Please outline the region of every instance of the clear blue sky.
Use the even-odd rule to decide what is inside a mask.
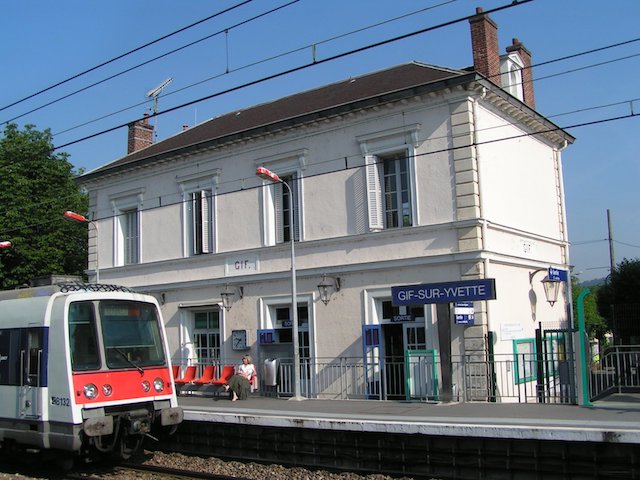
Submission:
[[[487,10],[512,2],[492,0],[301,0],[262,18],[234,28],[229,27],[289,1],[256,0],[24,102],[0,112],[0,123],[203,37],[229,29],[228,35],[220,34],[15,120],[20,125],[30,123],[53,132],[55,145],[62,145],[135,119],[151,107],[144,94],[170,76],[174,80],[158,103],[161,111],[310,61],[311,48],[266,62],[261,61],[317,42],[317,59],[472,14],[478,5]],[[3,68],[0,108],[153,40],[242,1],[152,1],[111,0],[106,2],[32,0],[4,3],[0,23]],[[609,262],[606,211],[611,209],[616,263],[624,258],[640,258],[640,225],[637,200],[640,175],[640,117],[566,129],[578,140],[563,153],[565,194],[573,264],[583,280],[607,276]],[[293,74],[187,107],[157,118],[158,140],[179,132],[183,124],[193,125],[224,113],[336,81],[413,60],[461,69],[472,64],[468,22],[460,23]],[[534,64],[640,38],[640,0],[616,0],[604,3],[591,0],[536,0],[492,15],[497,24],[501,52],[517,36],[532,53]],[[533,70],[537,110],[562,127],[640,112],[640,62],[640,40],[627,45],[538,67]],[[63,148],[76,168],[93,169],[126,154],[126,128]],[[324,40],[423,9],[427,10],[378,27],[328,42]],[[124,111],[86,125],[81,125],[120,110]]]

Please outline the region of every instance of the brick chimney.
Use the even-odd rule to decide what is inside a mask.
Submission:
[[[128,125],[128,143],[127,154],[130,154],[153,144],[154,127],[150,125],[148,120],[149,114],[145,113],[143,119],[136,122],[133,122]]]
[[[484,13],[482,7],[476,7],[476,15],[469,20],[470,25],[474,65],[475,70],[496,84],[500,86],[500,58],[497,31],[497,24]]]
[[[524,103],[533,109],[535,109],[535,104],[532,72],[531,67],[531,54],[517,38],[512,39],[512,45],[506,48],[507,53],[515,52],[518,53],[523,63],[523,68],[521,72],[522,77],[523,99]]]

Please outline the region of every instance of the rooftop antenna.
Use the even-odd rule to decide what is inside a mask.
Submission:
[[[172,82],[172,78],[170,77],[164,81],[156,87],[147,92],[146,97],[153,99],[153,105],[152,109],[155,120],[155,125],[154,132],[157,137],[157,124],[158,102],[158,98],[164,88],[168,86]]]

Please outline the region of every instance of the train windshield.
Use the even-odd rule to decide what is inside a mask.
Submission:
[[[107,364],[108,368],[117,368],[153,366],[163,365],[165,361],[159,322],[155,306],[151,304],[137,301],[110,300],[99,302],[99,311]]]
[[[93,301],[71,302],[69,309],[69,333],[72,369],[76,371],[96,370],[102,368],[102,359],[100,353],[98,332],[101,332],[105,355],[106,366],[111,369],[132,368],[140,369],[146,366],[155,366],[164,365],[165,359],[158,315],[154,305],[143,302],[124,300]]]

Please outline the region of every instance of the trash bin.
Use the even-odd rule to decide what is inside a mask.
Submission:
[[[274,359],[268,358],[264,360],[263,369],[263,381],[265,389],[265,394],[271,396],[277,396],[278,372],[278,360]]]

